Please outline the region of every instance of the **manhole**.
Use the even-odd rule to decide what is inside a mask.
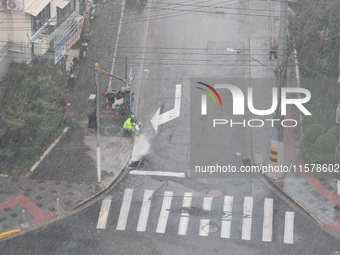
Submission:
[[[214,233],[219,231],[219,227],[217,225],[213,224],[210,224],[203,226],[202,229],[204,232],[209,233]]]
[[[114,134],[120,132],[120,128],[116,127],[107,127],[106,129],[105,127],[105,132],[109,134]]]
[[[132,161],[129,165],[128,167],[134,168],[138,168],[140,166],[141,162],[142,161]]]
[[[251,160],[249,159],[242,159],[243,165],[246,166],[252,166]]]
[[[222,192],[218,190],[208,190],[210,191],[206,191],[204,195],[207,196],[214,197],[218,197],[222,196]]]

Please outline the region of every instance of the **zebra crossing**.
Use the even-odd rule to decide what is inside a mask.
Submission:
[[[181,199],[178,225],[177,236],[184,236],[188,234],[188,229],[192,224],[196,224],[199,217],[199,226],[198,236],[206,237],[209,236],[213,202],[223,203],[221,205],[213,203],[221,208],[220,212],[214,212],[215,217],[219,218],[220,225],[218,226],[220,238],[227,239],[232,238],[232,226],[237,224],[233,217],[234,216],[235,197],[226,195],[220,199],[209,196],[199,197],[194,197],[192,192],[186,192],[179,198],[176,196],[177,199]],[[156,233],[164,234],[167,229],[169,216],[173,213],[172,209],[173,205],[174,191],[165,191],[163,196],[157,198],[162,199],[158,217],[150,217],[155,191],[147,188],[144,192],[140,209],[138,209],[139,215],[136,227],[136,232],[146,232],[149,221],[154,220],[158,221],[155,230]],[[242,199],[243,201],[240,214],[242,218],[240,227],[242,240],[252,240],[252,228],[254,224],[254,218],[253,214],[256,206],[254,208],[254,197],[247,196]],[[273,242],[274,200],[271,198],[265,198],[264,201],[263,213],[261,206],[262,222],[262,242]],[[127,228],[131,206],[133,205],[134,189],[125,189],[121,205],[113,205],[120,208],[116,228],[116,230],[123,231]],[[284,225],[282,236],[283,243],[293,244],[294,240],[294,212],[286,211],[284,219],[280,219]],[[112,197],[106,197],[102,202],[97,225],[97,229],[105,229],[111,206]],[[204,213],[200,216],[193,216],[191,212],[193,200],[194,198],[202,200],[202,204],[200,209]],[[258,215],[256,220],[258,224]],[[213,220],[216,224],[216,218]],[[256,201],[255,205],[259,204]]]

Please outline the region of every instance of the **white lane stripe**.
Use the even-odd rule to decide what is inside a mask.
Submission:
[[[200,225],[199,236],[208,236],[209,234],[210,226],[209,228],[210,223],[210,219],[201,219],[200,221]]]
[[[119,24],[118,32],[116,37],[116,41],[114,50],[114,54],[112,62],[111,73],[112,74],[113,74],[115,63],[116,57],[117,55],[118,43],[120,36],[122,24],[124,13],[125,5],[125,1],[122,2],[122,7],[120,19]],[[108,89],[111,89],[112,79],[114,77],[110,76],[109,82]]]
[[[185,174],[183,173],[175,172],[171,172],[153,171],[149,171],[137,170],[133,170],[129,172],[129,174],[138,175],[145,175],[160,176],[177,177],[184,178],[185,176]]]
[[[143,201],[139,218],[137,229],[137,231],[145,231],[146,229],[148,219],[151,203],[151,198],[154,192],[153,190],[145,190],[144,195]]]
[[[178,231],[178,235],[186,235],[187,233],[188,224],[189,220],[190,214],[185,211],[182,211],[180,219],[179,227]],[[183,203],[182,207],[185,208],[184,210],[192,208],[191,207],[193,193],[185,193],[183,199]]]
[[[159,233],[165,233],[165,231],[169,214],[173,193],[172,191],[166,191],[164,194],[164,196],[161,210],[157,227],[156,232]]]
[[[109,213],[110,208],[112,200],[112,197],[106,197],[102,202],[102,203],[101,207],[97,224],[97,229],[104,229],[106,228],[107,220]]]
[[[285,219],[284,236],[284,243],[291,244],[293,244],[294,226],[294,212],[285,212]]]
[[[272,242],[273,221],[273,199],[269,198],[266,198],[264,202],[264,215],[263,224],[262,241],[267,242]]]
[[[233,198],[234,197],[229,196],[225,196],[224,198],[223,213],[222,223],[221,230],[221,238],[230,238],[230,234],[232,217]]]
[[[128,216],[130,208],[133,192],[135,190],[131,189],[125,189],[125,191],[123,199],[121,208],[117,225],[117,230],[125,230]]]
[[[244,198],[243,215],[242,234],[242,239],[245,240],[251,240],[251,236],[252,220],[253,201],[253,198],[251,197],[246,197]]]
[[[209,228],[210,223],[210,219],[201,219],[200,222],[199,236],[207,236],[209,235],[209,231],[210,227]],[[210,211],[212,206],[212,197],[204,197],[203,200],[203,210],[208,211]]]

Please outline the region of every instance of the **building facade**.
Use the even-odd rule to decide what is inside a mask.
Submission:
[[[85,15],[80,9],[80,2],[77,0],[0,0],[0,79],[2,79],[8,70],[9,64],[13,61],[18,62],[25,61],[28,63],[36,56],[41,56],[50,59],[55,65],[66,53],[80,38],[82,26]]]

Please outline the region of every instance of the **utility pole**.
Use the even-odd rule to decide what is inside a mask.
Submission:
[[[270,155],[270,164],[273,166],[280,166],[284,164],[284,153],[283,132],[283,128],[281,124],[283,118],[281,114],[281,88],[285,87],[286,77],[287,58],[286,57],[286,36],[287,18],[288,0],[283,0],[285,1],[280,1],[280,13],[279,36],[277,59],[276,82],[278,89],[278,97],[279,97],[277,110],[276,110],[274,118],[279,120],[276,124],[272,130],[271,148]],[[280,179],[284,178],[284,172],[273,173],[275,172],[269,174],[269,177],[273,179]]]
[[[95,75],[96,93],[96,119],[97,139],[96,137],[97,143],[97,182],[100,183],[101,183],[101,160],[100,141],[100,127],[99,104],[99,89],[98,74],[99,64],[97,63],[95,63]]]

